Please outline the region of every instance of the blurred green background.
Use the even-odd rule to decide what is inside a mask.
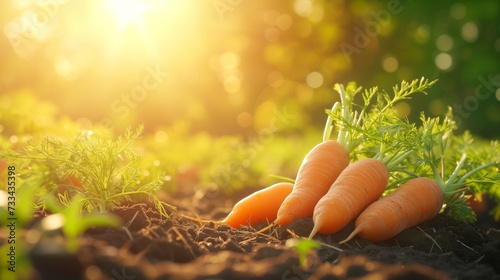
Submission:
[[[332,89],[333,84],[354,81],[365,87],[377,86],[388,90],[403,79],[410,80],[422,77],[441,80],[428,92],[429,96],[420,95],[410,102],[399,104],[400,113],[416,120],[420,111],[427,111],[431,116],[443,114],[448,106],[453,106],[461,129],[470,129],[474,134],[493,139],[500,136],[500,1],[325,1],[318,0],[270,1],[220,0],[203,1],[171,0],[160,1],[150,0],[88,0],[11,0],[4,3],[0,12],[3,33],[0,39],[0,94],[4,96],[33,95],[39,100],[54,104],[44,114],[69,116],[83,127],[90,128],[96,124],[102,124],[120,132],[126,127],[144,123],[146,132],[154,132],[182,120],[193,131],[205,131],[212,135],[228,135],[241,134],[249,137],[266,133],[265,129],[299,134],[308,129],[321,131],[325,118],[324,109],[329,108],[338,97]],[[20,129],[18,123],[10,127],[7,118],[16,118],[16,108],[27,105],[5,100],[2,107],[0,131],[7,136]],[[45,126],[48,120],[41,114],[32,125]]]

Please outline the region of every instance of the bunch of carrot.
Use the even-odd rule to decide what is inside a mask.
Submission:
[[[311,238],[318,232],[329,234],[337,232],[356,219],[355,229],[343,243],[357,235],[375,242],[383,241],[395,236],[403,230],[417,225],[434,217],[442,210],[443,204],[455,206],[466,180],[477,173],[493,166],[498,166],[498,160],[468,169],[464,168],[467,156],[464,152],[450,177],[444,181],[449,163],[448,141],[455,127],[450,114],[440,122],[439,118],[431,119],[422,118],[422,126],[418,128],[404,120],[399,118],[393,106],[397,101],[408,99],[410,94],[423,90],[435,83],[423,79],[410,83],[403,82],[400,87],[394,87],[394,95],[391,99],[385,91],[381,93],[375,88],[362,92],[363,104],[353,104],[354,98],[362,90],[351,83],[345,88],[341,85],[336,85],[335,89],[340,93],[341,102],[335,104],[331,110],[327,111],[328,117],[322,142],[315,146],[305,157],[299,169],[294,183],[280,183],[253,194],[237,203],[227,218],[220,222],[234,227],[268,221],[272,225],[287,225],[297,218],[313,217],[314,227],[309,237]],[[393,184],[402,183],[395,191],[384,198],[380,198],[387,189],[390,181],[390,173],[394,180]],[[404,170],[410,159],[419,162],[412,171]],[[329,139],[335,122],[338,133],[336,141]],[[377,96],[377,104],[371,104],[372,99]],[[354,105],[361,108],[359,112],[353,110]],[[436,162],[440,162],[442,166],[435,166]],[[401,178],[401,174],[411,174]],[[434,179],[426,178],[433,175]],[[452,154],[458,154],[453,149]]]

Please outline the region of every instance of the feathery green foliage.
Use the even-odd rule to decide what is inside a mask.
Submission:
[[[366,157],[373,157],[382,160],[391,172],[391,177],[387,192],[391,192],[405,181],[415,177],[432,177],[442,187],[444,194],[444,208],[452,216],[460,220],[471,221],[475,219],[473,212],[465,202],[471,193],[478,195],[485,193],[491,196],[495,201],[500,202],[500,178],[499,171],[500,149],[497,140],[490,143],[475,141],[469,133],[457,134],[451,107],[445,116],[430,118],[421,113],[421,125],[410,123],[406,118],[400,117],[394,106],[400,101],[408,99],[414,92],[423,92],[436,82],[422,78],[409,83],[404,81],[399,85],[394,86],[392,95],[375,87],[364,91],[351,82],[346,88],[338,84],[334,87],[341,95],[341,103],[336,103],[331,110],[327,110],[328,117],[323,139],[328,139],[334,126],[338,132],[338,141],[346,145],[354,160]],[[493,214],[496,219],[500,219],[500,207],[496,206]],[[358,104],[354,102],[355,96],[362,92],[362,103]]]
[[[160,177],[147,181],[142,174],[140,169],[133,167],[133,163],[139,160],[141,156],[134,148],[135,141],[143,131],[141,126],[135,131],[127,130],[125,134],[114,140],[95,134],[84,134],[70,138],[60,138],[49,136],[43,137],[38,143],[32,140],[28,142],[27,148],[20,152],[10,151],[2,152],[1,156],[9,160],[18,167],[20,171],[19,186],[23,188],[23,180],[31,180],[38,185],[32,189],[36,189],[37,197],[35,202],[38,207],[44,207],[45,202],[56,196],[63,205],[69,205],[72,198],[77,195],[82,195],[82,210],[89,212],[106,212],[123,202],[129,201],[135,196],[148,197],[163,215],[168,216],[165,207],[174,207],[156,198],[156,194],[161,188],[163,183]]]

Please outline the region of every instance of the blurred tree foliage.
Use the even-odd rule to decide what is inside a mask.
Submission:
[[[401,114],[416,120],[422,109],[435,115],[444,113],[447,105],[454,106],[461,127],[487,138],[499,137],[500,113],[500,2],[495,0],[475,1],[366,1],[354,0],[236,1],[222,0],[200,1],[141,1],[151,6],[142,15],[142,23],[123,26],[117,23],[104,1],[11,1],[2,8],[0,22],[4,28],[0,43],[0,95],[29,91],[57,106],[60,113],[70,116],[82,123],[99,123],[118,129],[144,122],[146,132],[182,120],[189,122],[194,130],[205,130],[216,135],[241,133],[251,136],[267,131],[298,134],[305,126],[321,129],[325,116],[324,112],[338,97],[333,93],[332,85],[337,82],[345,83],[353,80],[366,87],[376,86],[387,88],[403,79],[409,80],[423,76],[441,80],[429,93],[399,107]],[[23,104],[12,104],[12,109]],[[2,129],[12,131],[10,126]]]

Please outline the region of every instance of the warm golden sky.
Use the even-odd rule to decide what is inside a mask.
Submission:
[[[400,105],[402,114],[418,115],[418,111],[425,110],[437,114],[444,112],[447,105],[468,106],[461,118],[470,125],[477,119],[485,119],[494,124],[500,122],[500,93],[495,85],[499,69],[500,38],[498,27],[498,1],[487,1],[480,4],[445,1],[437,3],[418,3],[403,1],[342,1],[300,0],[280,2],[229,0],[196,1],[164,0],[92,0],[86,1],[64,0],[13,0],[2,6],[1,19],[3,35],[0,41],[1,64],[0,69],[1,93],[30,92],[43,99],[54,102],[61,113],[92,123],[111,123],[119,127],[138,122],[146,122],[146,130],[182,119],[192,123],[198,129],[205,129],[218,133],[231,133],[237,131],[258,131],[260,125],[278,110],[288,110],[301,116],[297,125],[314,125],[313,119],[323,119],[325,110],[337,98],[331,89],[334,83],[354,80],[367,87],[378,86],[388,89],[402,79],[439,78],[440,82],[430,97]],[[483,80],[487,102],[469,103]]]

